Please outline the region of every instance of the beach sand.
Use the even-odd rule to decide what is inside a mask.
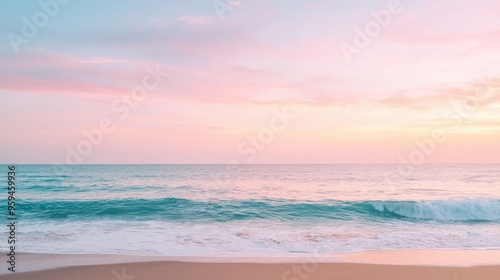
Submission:
[[[276,263],[269,258],[262,262],[241,260],[219,259],[212,261],[208,258],[191,259],[187,258],[178,258],[174,260],[163,257],[138,257],[99,255],[62,255],[40,254],[20,254],[18,267],[24,267],[24,271],[0,275],[0,279],[45,280],[140,280],[171,279],[188,280],[192,279],[223,280],[255,280],[278,280],[353,279],[366,279],[381,280],[396,279],[457,280],[472,279],[477,280],[500,279],[500,265],[455,266],[451,265],[417,265],[383,264],[349,263],[330,261],[326,259],[296,259],[292,261],[278,258]],[[381,252],[371,253],[372,257]],[[356,253],[350,259],[355,260]],[[399,254],[395,252],[394,257]]]

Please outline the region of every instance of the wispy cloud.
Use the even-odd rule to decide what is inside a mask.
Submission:
[[[173,20],[179,23],[192,26],[196,26],[205,25],[215,21],[215,19],[213,16],[209,16],[205,15],[200,16],[184,15],[186,16],[182,16],[175,18],[177,19]]]

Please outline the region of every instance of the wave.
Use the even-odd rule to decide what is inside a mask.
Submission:
[[[500,200],[478,199],[464,199],[462,200],[450,200],[428,201],[418,201],[420,202],[405,201],[369,202],[377,212],[386,213],[406,218],[422,220],[455,221],[500,221]]]
[[[486,199],[441,200],[431,201],[337,201],[301,202],[290,200],[246,200],[200,201],[172,197],[159,199],[134,199],[102,200],[22,201],[18,203],[20,217],[28,219],[86,219],[90,220],[105,219],[146,220],[205,221],[227,222],[227,221],[259,219],[291,221],[326,220],[366,220],[370,221],[387,220],[468,222],[500,222],[500,200]]]

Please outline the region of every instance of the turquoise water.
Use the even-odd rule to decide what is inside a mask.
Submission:
[[[141,221],[168,221],[228,222],[242,220],[299,221],[313,221],[348,220],[366,222],[379,220],[390,222],[399,220],[408,222],[427,221],[500,222],[500,211],[499,206],[500,200],[490,199],[421,202],[415,201],[369,201],[351,202],[339,201],[299,202],[292,200],[241,200],[231,201],[217,200],[204,202],[177,198],[164,198],[160,199],[137,199],[66,201],[20,201],[21,213],[25,219],[67,220],[90,221],[98,219],[121,219]]]
[[[204,256],[217,255],[277,255],[319,252],[326,255],[336,252],[397,249],[435,249],[448,248],[471,249],[500,249],[500,165],[419,166],[410,177],[398,175],[398,165],[244,165],[232,170],[223,165],[82,165],[76,166],[18,165],[18,183],[17,192],[19,223],[19,251],[65,253],[122,253],[127,254]]]

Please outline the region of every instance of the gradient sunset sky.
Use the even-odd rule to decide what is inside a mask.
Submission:
[[[342,44],[354,45],[357,31],[374,21],[374,14],[387,9],[391,1],[227,0],[232,6],[221,19],[211,0],[175,1],[93,1],[73,0],[59,6],[59,11],[25,43],[19,44],[17,54],[11,43],[12,34],[22,35],[23,17],[31,21],[34,14],[42,9],[37,1],[10,1],[0,3],[0,96],[2,127],[0,142],[0,161],[4,163],[64,163],[68,152],[86,139],[81,131],[97,129],[102,118],[112,120],[115,130],[105,135],[102,144],[96,145],[90,154],[82,157],[82,163],[225,163],[232,160],[242,163],[397,163],[418,148],[416,142],[428,140],[437,128],[446,135],[446,141],[436,144],[435,151],[426,157],[425,163],[491,163],[500,161],[500,5],[498,0],[461,1],[399,1],[398,11],[370,42],[347,59],[341,48]],[[142,83],[149,67],[158,67],[170,75],[124,118],[111,109],[113,103]],[[245,142],[268,128],[276,110],[286,110],[295,116],[284,129],[273,133],[273,139],[255,151],[253,158],[241,152]],[[465,103],[467,111],[459,113]]]

